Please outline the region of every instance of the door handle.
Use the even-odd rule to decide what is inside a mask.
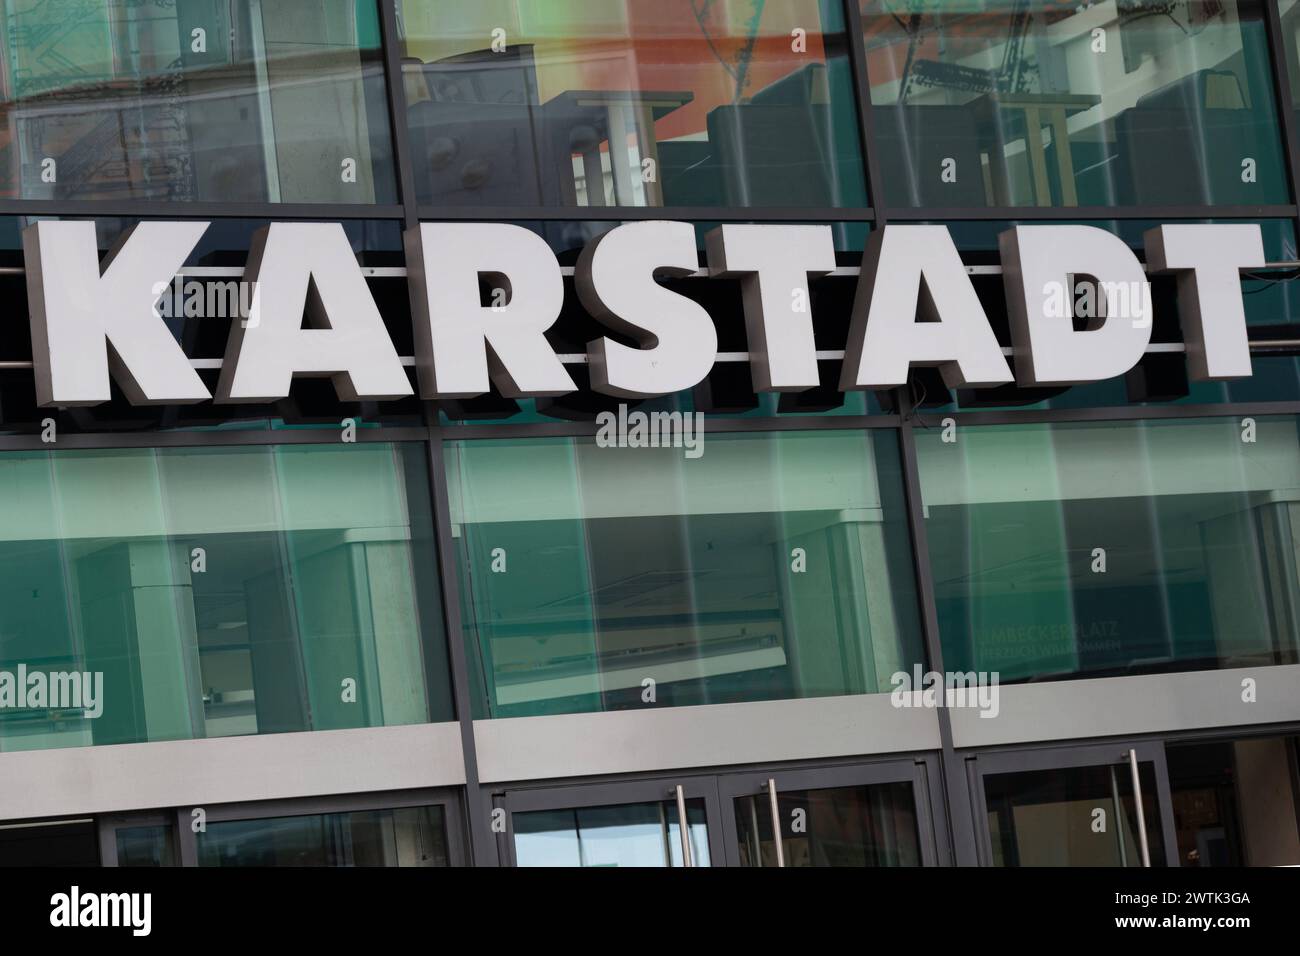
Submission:
[[[694,867],[691,850],[691,845],[686,812],[686,804],[683,786],[679,784],[675,788],[676,801],[679,820],[679,829],[683,858],[683,867]]]
[[[1136,811],[1139,846],[1143,867],[1151,867],[1149,848],[1146,829],[1142,790],[1139,771],[1138,761],[1135,749],[1130,748],[1127,753],[1133,787]]]
[[[785,864],[781,828],[781,823],[779,814],[777,794],[774,778],[769,778],[765,786],[768,791],[770,812],[774,835],[774,843],[778,868],[784,868]]]

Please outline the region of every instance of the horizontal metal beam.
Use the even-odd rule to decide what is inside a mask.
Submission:
[[[1300,349],[1300,339],[1251,340],[1249,346],[1252,353],[1262,353]],[[1187,351],[1184,343],[1151,343],[1144,350],[1145,354],[1178,354]],[[744,363],[750,361],[751,353],[744,351],[717,352],[715,363]],[[206,370],[220,370],[223,366],[223,359],[213,358],[195,358],[188,361],[192,368]],[[557,357],[563,364],[576,365],[587,365],[590,359],[586,353],[558,353]],[[11,369],[18,370],[34,368],[34,362],[26,360],[0,360],[0,370]],[[815,354],[818,361],[841,360],[845,357],[845,350],[819,350]],[[399,356],[401,364],[406,367],[414,367],[418,360],[413,356]],[[1006,356],[1015,356],[1014,347],[1004,346],[1000,350]]]
[[[642,709],[598,713],[475,720],[474,729],[480,779],[487,783],[698,767],[934,750],[940,747],[938,723],[934,709],[894,707],[888,693],[788,700]]]
[[[1263,665],[1259,666],[1163,674],[1038,682],[998,686],[998,716],[982,718],[977,707],[950,707],[955,747],[959,749],[1036,742],[1158,733],[1300,721],[1300,665]],[[1245,692],[1244,681],[1254,681],[1253,700]]]
[[[22,781],[22,785],[0,787],[0,819],[16,819],[332,795],[462,785],[465,779],[459,725],[453,722],[388,727],[258,735],[135,744],[74,747],[0,753],[0,781]]]

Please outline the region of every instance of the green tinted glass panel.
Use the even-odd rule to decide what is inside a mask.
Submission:
[[[788,867],[838,867],[921,866],[921,856],[912,783],[896,783],[796,791],[778,791],[777,816],[781,823],[782,866]],[[769,796],[765,793],[736,798],[734,806],[741,866],[778,866]]]
[[[82,698],[69,686],[41,698],[11,699],[0,711],[0,750],[14,750],[402,724],[451,718],[431,553],[423,445],[355,444],[8,453],[0,457],[0,700],[5,702],[6,674],[78,675]]]
[[[888,691],[891,675],[920,661],[920,642],[895,432],[829,431],[704,435],[702,456],[688,459],[684,448],[602,447],[591,439],[532,439],[453,442],[446,445],[452,518],[459,547],[466,642],[486,693],[476,704],[479,716],[514,716]]]
[[[206,831],[196,834],[199,866],[426,867],[445,867],[449,864],[443,807],[430,806],[207,823]]]
[[[106,199],[172,201],[392,203],[396,198],[376,4],[371,0],[274,0],[175,0],[169,3],[106,3],[93,0],[26,2],[6,0],[0,6],[6,52],[0,70],[0,108],[6,121],[5,148],[0,157],[0,197],[34,199]]]
[[[680,824],[676,803],[660,802],[516,813],[512,815],[517,866],[527,867],[679,867],[683,865]],[[688,800],[685,805],[693,866],[711,866],[703,800]]]
[[[744,0],[722,3],[687,0],[622,0],[616,3],[556,3],[549,0],[402,0],[403,79],[417,196],[425,204],[506,207],[569,206],[863,206],[866,197],[852,82],[840,0]]]
[[[920,207],[1169,205],[1287,203],[1289,192],[1274,100],[1262,4],[1248,0],[1190,0],[1174,4],[1068,3],[1049,0],[920,0],[903,5],[887,0],[859,0],[863,16],[875,146],[887,205]]]
[[[176,862],[173,829],[170,824],[116,829],[115,837],[118,866],[161,867],[175,866]]]
[[[959,426],[950,442],[939,429],[917,432],[920,473],[945,665],[949,670],[997,672],[1007,681],[1295,663],[1300,640],[1296,611],[1300,588],[1296,557],[1300,539],[1300,442],[1294,417],[1261,417],[1047,425]]]
[[[1281,28],[1281,37],[1285,58],[1285,68],[1289,83],[1291,101],[1296,118],[1300,120],[1300,4],[1295,0],[1275,0],[1279,9]]]

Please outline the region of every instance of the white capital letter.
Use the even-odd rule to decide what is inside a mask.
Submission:
[[[999,241],[1018,381],[1023,386],[1077,384],[1108,379],[1125,373],[1140,360],[1151,337],[1151,303],[1149,286],[1140,262],[1121,238],[1098,227],[1079,225],[1019,226],[1001,233]],[[1049,283],[1063,283],[1067,289],[1076,289],[1076,277],[1089,277],[1097,282],[1097,312],[1084,331],[1075,331],[1073,315],[1049,308],[1050,297],[1042,293]]]
[[[870,235],[864,254],[840,385],[841,391],[895,387],[905,384],[910,365],[937,366],[948,387],[997,385],[1011,381],[1011,372],[946,227],[938,225],[888,225]]]
[[[219,402],[268,402],[287,397],[294,374],[331,378],[341,401],[397,399],[413,392],[340,223],[273,223],[255,235],[243,280],[255,283],[249,322],[233,321],[216,396]],[[304,313],[309,327],[303,328]]]
[[[1190,377],[1196,381],[1215,381],[1253,375],[1239,270],[1266,265],[1259,224],[1181,224],[1160,226],[1145,233],[1144,240],[1150,272],[1176,272],[1179,311]]]
[[[41,221],[24,229],[23,240],[38,404],[76,406],[94,405],[110,400],[110,373],[133,404],[192,403],[212,397],[154,307],[205,231],[207,222],[142,222],[124,233],[100,265],[94,223],[87,221]]]
[[[638,398],[669,394],[693,387],[708,375],[717,354],[717,334],[710,315],[698,304],[657,284],[656,275],[678,277],[693,274],[698,268],[694,228],[686,222],[648,221],[620,225],[585,246],[575,270],[576,291],[589,313],[611,329],[633,337],[641,348],[631,348],[603,337],[587,343],[592,389],[617,397]]]
[[[710,275],[717,277],[740,277],[754,389],[758,391],[797,392],[819,385],[812,317],[809,310],[796,307],[809,299],[808,276],[822,276],[834,270],[836,264],[832,231],[829,226],[725,225],[711,231],[706,238]]]
[[[421,393],[426,398],[469,398],[489,392],[490,378],[504,397],[553,396],[573,392],[577,387],[543,335],[560,316],[564,296],[562,275],[554,254],[542,238],[523,227],[505,224],[439,223],[408,230],[405,236]],[[486,275],[501,294],[486,306],[481,300],[479,282]]]

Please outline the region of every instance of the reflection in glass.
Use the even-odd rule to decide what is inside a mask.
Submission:
[[[524,867],[681,867],[683,863],[680,826],[676,802],[660,802],[516,813],[512,815],[517,866]],[[710,866],[704,800],[687,800],[686,809],[693,866]]]
[[[196,834],[199,866],[444,867],[449,865],[444,815],[441,805],[208,823],[206,831]]]
[[[119,828],[115,831],[116,841],[117,865],[121,867],[131,866],[148,867],[170,867],[176,865],[173,829],[169,824],[139,827]]]
[[[748,0],[705,4],[690,0],[644,0],[575,4],[527,0],[402,0],[403,74],[419,201],[426,204],[504,206],[865,206],[865,185],[840,0]]]
[[[1259,417],[1246,424],[1235,418],[1000,426],[962,426],[957,443],[945,443],[938,429],[917,432],[919,466],[945,664],[952,670],[999,672],[1002,682],[1297,663],[1300,646],[1300,580],[1295,559],[1300,542],[1300,439],[1294,417]]]
[[[823,431],[705,436],[703,456],[688,460],[681,448],[601,448],[591,439],[529,439],[454,442],[446,445],[452,519],[460,551],[463,618],[475,676],[484,683],[475,696],[480,716],[513,716],[641,708],[647,679],[655,681],[655,707],[889,691],[891,675],[919,661],[921,653],[896,436],[893,432]]]
[[[1299,738],[1293,737],[1254,737],[1167,745],[1166,752],[1179,865],[1185,867],[1300,866],[1300,784],[1296,777]]]
[[[862,0],[875,143],[888,205],[937,207],[1161,205],[1286,203],[1290,201],[1273,95],[1262,4],[1253,0],[1190,0],[1178,3],[1066,3],[1055,0]]]
[[[429,659],[432,688],[426,691],[422,634],[439,632],[429,541],[427,470],[422,446],[364,442],[356,445],[243,446],[5,453],[0,460],[0,669],[102,673],[101,714],[92,717],[62,701],[0,710],[0,750],[16,750],[416,723],[450,717],[445,655],[436,641]],[[355,684],[355,703],[345,699],[345,680]]]
[[[1107,866],[1142,867],[1131,772],[1126,763],[987,775],[984,782],[994,866]],[[1140,762],[1139,767],[1150,862],[1153,868],[1166,865],[1154,770],[1149,762]]]
[[[0,106],[7,130],[0,167],[0,197],[34,199],[104,199],[174,201],[389,203],[396,201],[376,3],[371,0],[322,3],[315,0],[179,0],[171,3],[113,3],[4,0],[0,8],[6,54],[0,72]]]
[[[922,864],[912,783],[895,783],[796,791],[778,790],[778,808],[785,867],[841,867],[918,866]],[[741,866],[777,866],[769,795],[765,793],[737,798],[734,803]]]

